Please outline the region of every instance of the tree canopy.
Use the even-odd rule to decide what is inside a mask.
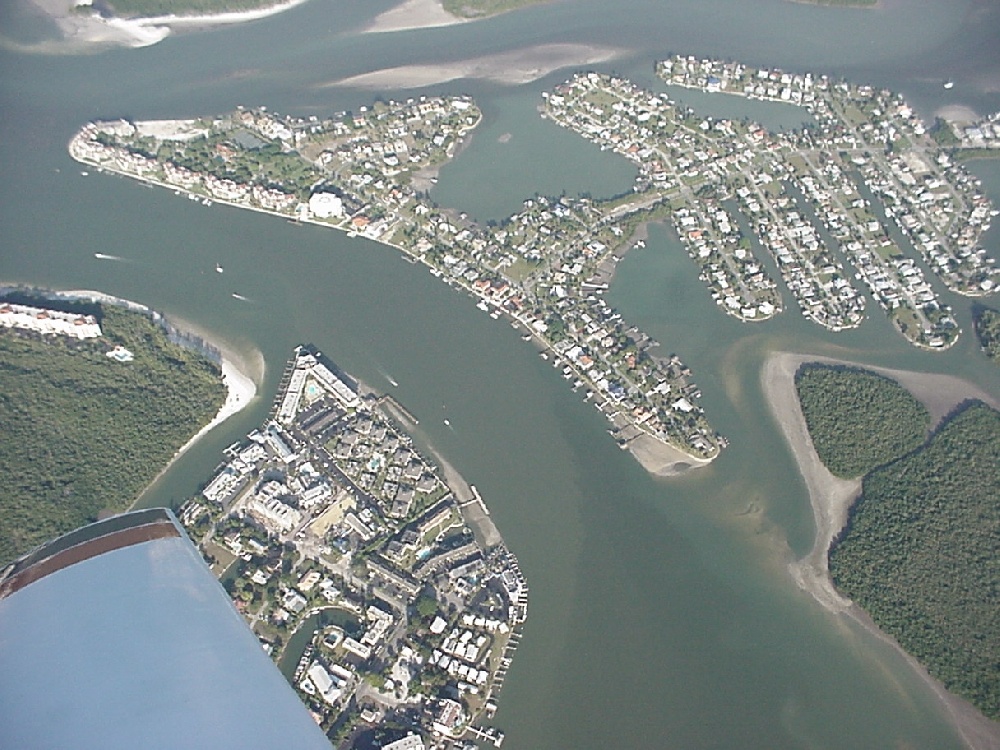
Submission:
[[[48,539],[97,519],[100,511],[124,511],[186,441],[212,418],[224,402],[225,392],[218,365],[194,351],[171,343],[162,328],[145,315],[106,305],[98,309],[104,336],[84,341],[32,336],[12,331],[0,331],[0,450],[0,552],[0,566]],[[134,361],[122,364],[104,355],[118,344],[134,353]]]
[[[980,343],[987,356],[996,363],[1000,363],[1000,312],[990,308],[978,308],[974,313],[975,330]]]
[[[843,477],[858,477],[920,446],[925,438],[931,417],[923,405],[895,381],[870,371],[852,367],[806,364],[799,369],[795,379],[799,399],[812,441],[821,460],[833,474]]]
[[[862,496],[851,510],[849,524],[830,551],[830,568],[835,584],[869,613],[878,626],[891,635],[951,691],[965,697],[991,718],[1000,718],[1000,552],[1000,413],[977,401],[960,412],[934,435],[925,447],[871,473],[864,479]]]

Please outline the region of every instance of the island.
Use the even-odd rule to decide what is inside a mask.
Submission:
[[[833,474],[844,479],[862,477],[860,493],[829,550],[830,573],[837,588],[859,604],[877,624],[953,692],[965,697],[990,718],[1000,718],[1000,680],[995,669],[1000,635],[994,614],[1000,571],[995,561],[995,544],[1000,525],[1000,473],[1000,413],[980,401],[964,401],[928,436],[931,419],[928,410],[895,379],[862,368],[807,362],[795,374],[796,389],[810,437],[821,461]]]
[[[0,470],[5,478],[0,496],[0,567],[48,539],[105,516],[124,511],[170,461],[219,416],[228,415],[220,352],[199,338],[185,334],[152,310],[139,306],[98,302],[87,294],[65,296],[5,289],[0,297],[0,423]]]
[[[505,546],[481,495],[447,464],[419,448],[409,433],[417,424],[403,406],[350,377],[313,347],[299,346],[288,363],[269,417],[243,441],[227,448],[224,463],[200,494],[182,506],[178,515],[248,622],[333,742],[370,732],[414,750],[430,739],[436,747],[469,747],[472,739],[502,744],[503,732],[483,724],[497,709],[496,701],[527,616],[528,587],[514,556]]]
[[[971,747],[994,747],[997,736],[997,709],[995,597],[997,570],[992,561],[998,522],[995,473],[999,414],[996,398],[970,383],[949,375],[893,370],[807,354],[771,353],[760,375],[764,393],[806,482],[816,524],[816,537],[810,554],[789,564],[796,582],[829,611],[842,614],[893,644],[942,700]],[[863,428],[872,396],[886,400],[879,408],[879,429]],[[892,439],[881,445],[869,438],[888,421]]]

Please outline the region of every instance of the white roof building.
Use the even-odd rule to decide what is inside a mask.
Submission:
[[[341,198],[331,193],[314,193],[309,200],[309,208],[313,215],[319,218],[327,218],[343,216],[343,202]]]
[[[424,750],[425,746],[420,736],[415,735],[409,735],[384,746],[382,750]]]

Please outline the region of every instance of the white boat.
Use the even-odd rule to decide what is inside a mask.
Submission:
[[[222,274],[224,271],[223,267],[220,264],[216,264],[215,269],[216,272]]]
[[[943,87],[950,90],[955,86],[954,81],[950,80],[949,80],[945,82],[944,81]]]

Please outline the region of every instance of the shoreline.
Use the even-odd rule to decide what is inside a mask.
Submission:
[[[910,665],[939,698],[959,735],[970,750],[1000,750],[1000,725],[985,716],[969,702],[951,693],[889,635],[883,632],[861,607],[837,591],[829,573],[828,550],[833,540],[846,524],[850,507],[860,493],[862,479],[841,479],[833,475],[822,463],[812,444],[795,389],[794,376],[801,365],[808,362],[853,366],[873,371],[895,380],[922,402],[931,414],[931,429],[935,429],[956,406],[968,399],[977,398],[998,409],[998,401],[975,385],[954,376],[889,369],[825,356],[776,351],[769,354],[761,371],[761,386],[772,415],[779,426],[806,484],[816,529],[813,547],[807,555],[788,564],[789,573],[799,588],[811,595],[821,606],[835,615],[846,615],[868,632],[894,648]]]
[[[418,64],[378,69],[320,85],[320,87],[385,88],[419,88],[461,79],[479,79],[510,86],[523,85],[540,79],[562,68],[591,66],[617,59],[625,53],[622,49],[590,44],[556,43],[527,47],[507,52],[432,65]]]
[[[649,473],[655,477],[664,478],[681,476],[695,470],[707,467],[716,459],[705,459],[692,455],[675,446],[666,443],[646,433],[642,433],[629,441],[625,447],[637,462]]]
[[[404,0],[400,4],[380,14],[367,26],[361,29],[361,33],[381,33],[450,26],[469,22],[477,19],[464,19],[446,12],[439,0]]]
[[[240,355],[226,342],[205,332],[202,328],[176,316],[172,316],[168,319],[180,330],[194,334],[220,352],[220,367],[222,371],[222,379],[227,391],[226,399],[214,417],[175,452],[169,461],[136,497],[130,509],[134,509],[147,494],[179,459],[184,454],[206,435],[233,416],[242,411],[258,397],[258,385],[262,384],[266,368],[266,363],[261,352],[255,349],[247,355]]]
[[[681,475],[691,470],[706,466],[718,457],[718,452],[710,458],[703,458],[654,436],[641,428],[639,434],[629,438],[624,445],[645,470],[654,476],[665,478]],[[108,173],[134,180],[140,183],[167,188],[175,193],[204,198],[203,194],[193,193],[189,189],[96,161],[80,153],[76,146],[82,132],[72,137],[67,147],[71,157],[78,162]],[[310,218],[303,219],[273,209],[213,196],[211,202],[284,218],[289,221],[343,231],[350,237],[359,234],[342,223],[335,224]],[[533,328],[529,319],[517,313],[504,313],[515,328],[523,329],[540,352],[554,352],[553,348]],[[426,261],[386,236],[378,236],[363,232],[364,237],[397,250],[405,260],[419,262],[433,269]],[[444,165],[440,164],[424,168],[415,175],[423,185],[433,186],[432,179]],[[476,298],[482,299],[468,285],[448,283]],[[475,133],[471,132],[464,134],[459,150],[465,148]],[[641,227],[636,230],[637,237],[647,230]],[[191,324],[183,324],[190,330]],[[625,249],[619,257],[624,257]]]
[[[168,462],[136,497],[127,510],[134,510],[145,495],[174,464],[178,459],[213,429],[244,409],[254,400],[258,392],[258,384],[263,381],[265,364],[262,354],[257,350],[252,351],[251,359],[236,352],[231,346],[194,325],[174,316],[169,317],[143,304],[93,290],[64,290],[36,289],[23,285],[0,282],[0,288],[24,288],[52,300],[85,300],[123,307],[138,312],[158,315],[161,320],[170,322],[178,330],[193,334],[218,351],[222,382],[228,391],[224,402],[214,417],[177,450]]]
[[[267,7],[251,10],[198,15],[169,15],[128,18],[113,17],[105,18],[95,13],[85,14],[76,11],[74,0],[30,0],[34,5],[55,22],[63,37],[63,41],[88,46],[105,44],[137,48],[153,45],[168,37],[176,27],[201,28],[240,23],[261,19],[283,12],[306,2],[306,0],[286,0]],[[39,51],[46,51],[51,45],[33,45]]]
[[[471,527],[485,547],[491,548],[504,543],[503,537],[489,516],[489,511],[476,490],[433,445],[426,434],[420,430],[418,424],[397,403],[390,395],[381,400],[380,407],[399,423],[412,438],[419,434],[426,448],[437,463],[446,484],[454,496],[456,505],[467,524]]]

